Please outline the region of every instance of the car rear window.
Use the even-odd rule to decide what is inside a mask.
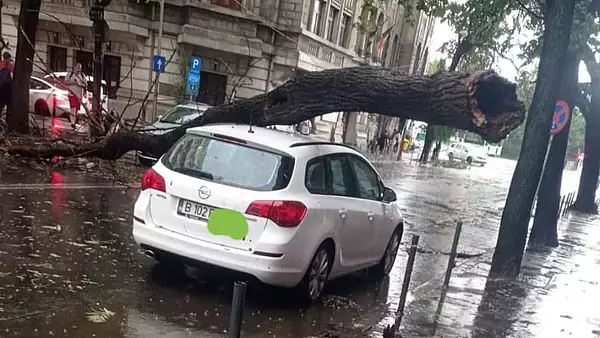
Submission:
[[[226,185],[252,190],[263,191],[271,191],[283,189],[289,184],[294,165],[294,158],[241,144],[203,136],[187,134],[166,153],[162,160],[163,164],[168,168],[176,172]]]

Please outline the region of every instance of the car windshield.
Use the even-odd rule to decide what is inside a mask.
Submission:
[[[190,121],[199,116],[207,109],[203,106],[195,107],[190,107],[176,106],[168,111],[159,121],[165,123],[179,124],[183,124]]]
[[[198,178],[212,181],[218,183],[251,190],[266,191],[280,190],[286,187],[289,183],[293,169],[294,161],[291,157],[285,156],[264,150],[240,144],[202,136],[187,134],[166,153],[162,161],[167,168],[180,173]]]

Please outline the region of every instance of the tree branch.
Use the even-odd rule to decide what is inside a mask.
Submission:
[[[331,112],[348,111],[361,111],[396,117],[414,119],[438,125],[445,125],[474,132],[491,142],[498,142],[523,122],[525,115],[525,105],[517,99],[516,85],[499,76],[493,71],[474,73],[438,73],[428,76],[403,74],[397,70],[378,67],[352,67],[307,73],[292,79],[268,93],[211,108],[199,117],[162,135],[150,135],[126,130],[117,132],[103,140],[74,147],[60,143],[15,146],[9,149],[9,153],[35,157],[74,156],[80,155],[115,160],[130,150],[139,150],[159,157],[190,128],[213,123],[239,123],[261,126],[280,125],[293,125],[305,120]]]
[[[520,7],[531,16],[536,18],[540,20],[544,20],[544,19],[543,15],[537,13],[525,5],[522,1],[523,0],[515,0],[516,2],[519,6]]]

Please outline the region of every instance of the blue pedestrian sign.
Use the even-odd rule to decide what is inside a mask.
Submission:
[[[200,75],[198,74],[194,74],[190,72],[187,76],[186,87],[186,95],[189,96],[195,96],[198,94],[200,82]]]
[[[202,57],[192,56],[190,60],[190,65],[189,73],[199,75],[201,71],[202,67]]]
[[[163,72],[166,65],[166,58],[163,56],[158,55],[154,55],[152,59],[153,69],[154,72]]]

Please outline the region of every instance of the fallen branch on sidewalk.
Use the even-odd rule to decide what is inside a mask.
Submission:
[[[438,125],[445,125],[474,132],[490,142],[498,142],[523,122],[525,114],[524,104],[516,98],[516,85],[501,77],[491,70],[475,73],[438,73],[431,75],[406,75],[396,70],[379,67],[353,67],[300,74],[268,93],[211,108],[203,115],[162,135],[149,135],[134,131],[120,130],[109,137],[76,146],[65,143],[18,144],[8,150],[10,154],[45,158],[57,156],[84,156],[113,160],[132,150],[138,150],[159,157],[190,128],[212,123],[240,123],[260,126],[279,125],[293,125],[305,120],[331,112],[354,111],[377,113],[389,116],[413,119]]]

